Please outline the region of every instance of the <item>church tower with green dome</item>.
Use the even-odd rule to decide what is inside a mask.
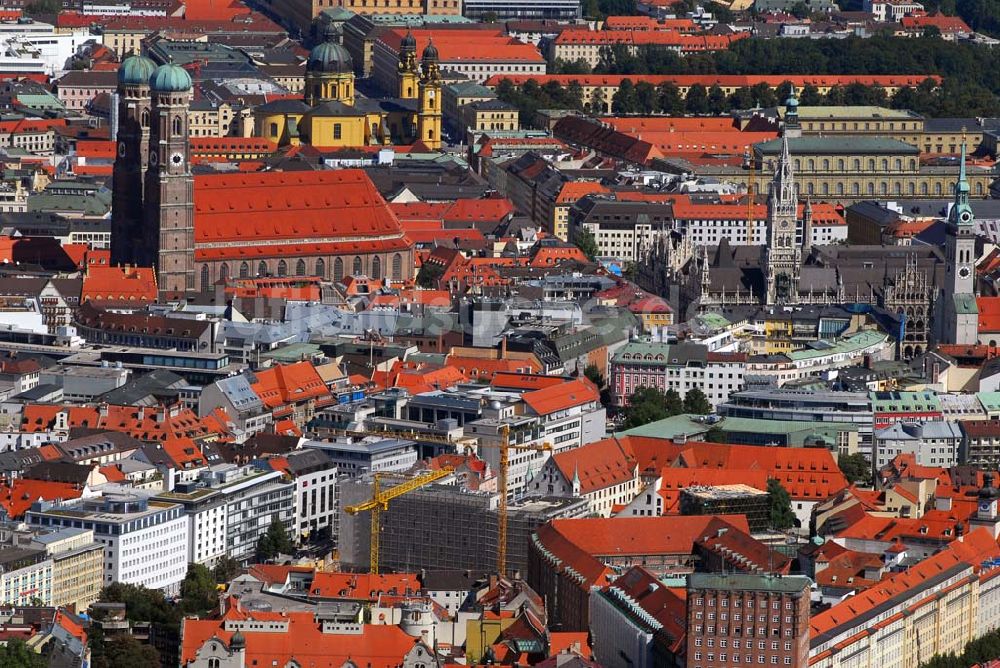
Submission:
[[[157,68],[149,79],[152,102],[152,119],[149,142],[149,165],[146,175],[144,240],[145,264],[155,266],[161,296],[169,298],[195,289],[194,234],[194,181],[190,166],[189,131],[189,110],[192,93],[192,80],[187,71],[178,65],[168,63]]]
[[[352,59],[345,47],[340,44],[340,32],[336,25],[332,23],[326,27],[323,41],[312,49],[307,60],[305,76],[305,103],[310,106],[315,106],[324,102],[335,101],[352,107],[355,102],[355,78]]]
[[[153,61],[140,55],[132,55],[124,60],[119,69],[116,95],[117,103],[117,135],[111,139],[116,140],[116,158],[113,169],[113,198],[111,255],[113,264],[135,264],[138,260],[137,254],[143,243],[141,230],[144,207],[143,191],[148,160],[151,108],[150,79],[157,66]]]
[[[974,215],[969,201],[970,187],[966,177],[966,150],[963,143],[959,177],[954,190],[954,200],[950,210],[946,227],[945,254],[945,274],[943,290],[939,296],[938,321],[938,343],[969,345],[978,343],[978,308],[976,300],[975,252],[976,230]]]

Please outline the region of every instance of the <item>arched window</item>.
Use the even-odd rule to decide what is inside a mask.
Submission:
[[[908,184],[908,191],[910,195],[915,195],[916,188],[915,187],[915,183],[911,181]]]
[[[814,185],[812,182],[808,182],[806,187],[808,195],[813,195],[814,193]]]
[[[227,263],[223,263],[220,267],[220,279],[223,281],[228,281],[230,275],[230,271]]]
[[[797,172],[801,170],[801,163],[800,159],[796,158],[794,161],[794,168]]]
[[[180,135],[182,132],[182,122],[180,116],[175,116],[173,120],[173,127],[172,127],[174,135]]]
[[[868,170],[872,172],[876,171],[875,170],[875,159],[871,158],[869,159],[868,160]]]
[[[145,128],[149,128],[150,118],[150,114],[148,110],[143,110],[141,117],[141,126]]]
[[[335,259],[334,268],[334,280],[341,280],[344,276],[344,264],[342,258],[339,257]]]
[[[392,263],[392,278],[396,280],[402,280],[402,258],[401,254],[397,253],[393,256]]]
[[[268,274],[268,270],[267,265],[265,261],[260,261],[258,267],[257,276],[265,276]]]
[[[928,194],[928,184],[924,181],[921,185],[921,194],[926,195]]]
[[[377,256],[372,259],[371,266],[371,277],[374,279],[381,279],[381,261]]]
[[[829,185],[826,181],[821,184],[821,191],[823,195],[828,195],[829,193]]]
[[[942,193],[942,186],[940,182],[935,184],[935,194],[937,195],[941,195]]]
[[[299,259],[296,264],[296,276],[304,276],[306,272],[306,264],[303,259]]]
[[[279,261],[277,268],[277,276],[283,277],[287,276],[287,262],[283,259]]]
[[[325,277],[326,273],[325,268],[325,262],[322,258],[316,259],[315,268],[315,274],[321,277]]]
[[[248,263],[244,261],[241,264],[239,268],[239,278],[248,278],[250,269]]]
[[[434,132],[433,128],[429,128],[431,129],[428,129],[428,139],[434,140]]]
[[[810,171],[811,172],[815,171],[815,160],[810,158],[807,162],[809,172]]]
[[[881,162],[883,172],[887,172],[889,168],[889,160],[885,158],[883,158]]]
[[[888,194],[888,183],[884,181],[883,180],[880,184],[880,194],[884,194],[882,195]]]
[[[836,191],[838,195],[843,195],[844,193],[844,186],[843,182],[838,182],[836,185]]]
[[[210,287],[210,273],[208,265],[203,265],[201,271],[201,285],[203,291],[208,291]]]
[[[874,182],[870,182],[868,183],[867,184],[867,194],[872,195],[876,194],[875,193],[875,187]]]
[[[852,185],[852,194],[856,195],[860,194],[860,184],[856,182],[855,181]]]
[[[842,172],[843,171],[845,170],[845,160],[843,159],[838,159],[838,170]]]
[[[894,185],[894,193],[898,195],[902,195],[902,185],[901,183],[897,181]]]
[[[829,171],[830,169],[830,160],[828,159],[824,159],[823,162],[823,170],[825,171]]]
[[[903,167],[902,165],[903,165],[902,159],[897,158],[895,161],[895,170],[898,171],[902,171]]]
[[[855,172],[859,172],[861,169],[861,160],[859,159],[854,159],[853,163]]]
[[[983,195],[983,184],[984,183],[980,182],[976,184],[976,193],[979,197]]]
[[[356,256],[353,262],[352,275],[357,276],[362,275],[363,271],[362,259],[358,256]]]

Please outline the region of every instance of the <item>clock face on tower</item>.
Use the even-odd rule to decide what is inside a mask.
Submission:
[[[959,277],[965,279],[971,276],[971,269],[967,266],[963,266],[958,269],[958,273]]]
[[[184,158],[183,154],[179,152],[174,152],[171,156],[170,160],[172,165],[177,166],[181,166],[184,162]]]
[[[979,505],[979,511],[985,513],[991,511],[991,503],[988,501],[982,501]]]
[[[125,142],[121,140],[118,144],[118,155],[122,157],[124,157],[126,153],[127,147]]]
[[[972,214],[967,211],[963,211],[959,217],[961,222],[965,223],[969,223],[972,219]]]
[[[780,226],[783,229],[788,227],[788,221],[781,221]]]

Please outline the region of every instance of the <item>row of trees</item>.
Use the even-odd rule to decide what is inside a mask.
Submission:
[[[930,35],[919,38],[899,38],[888,35],[880,35],[866,39],[858,38],[818,40],[748,39],[735,41],[726,51],[681,56],[669,50],[656,48],[639,48],[635,53],[624,47],[609,48],[596,72],[624,74],[755,74],[759,73],[813,75],[940,75],[946,83],[937,97],[929,91],[903,100],[917,111],[939,115],[1000,115],[1000,61],[995,50],[981,45],[952,42]],[[1000,10],[1000,2],[985,0],[991,3]]]
[[[624,428],[629,429],[674,416],[684,414],[692,414],[703,415],[712,413],[713,409],[709,401],[702,391],[696,388],[688,391],[682,399],[677,390],[669,389],[665,392],[657,388],[640,387],[632,395],[629,401],[629,405],[625,410]]]

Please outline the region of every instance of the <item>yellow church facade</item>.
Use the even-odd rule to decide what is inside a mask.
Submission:
[[[425,47],[418,65],[415,40],[409,33],[401,43],[397,97],[380,99],[365,98],[356,95],[353,65],[350,55],[338,42],[338,34],[332,29],[324,41],[311,51],[306,69],[304,99],[282,99],[258,106],[254,111],[254,134],[282,145],[308,144],[317,147],[353,147],[396,144],[407,145],[421,141],[428,149],[439,150],[442,140],[441,79],[437,49],[431,44]]]

